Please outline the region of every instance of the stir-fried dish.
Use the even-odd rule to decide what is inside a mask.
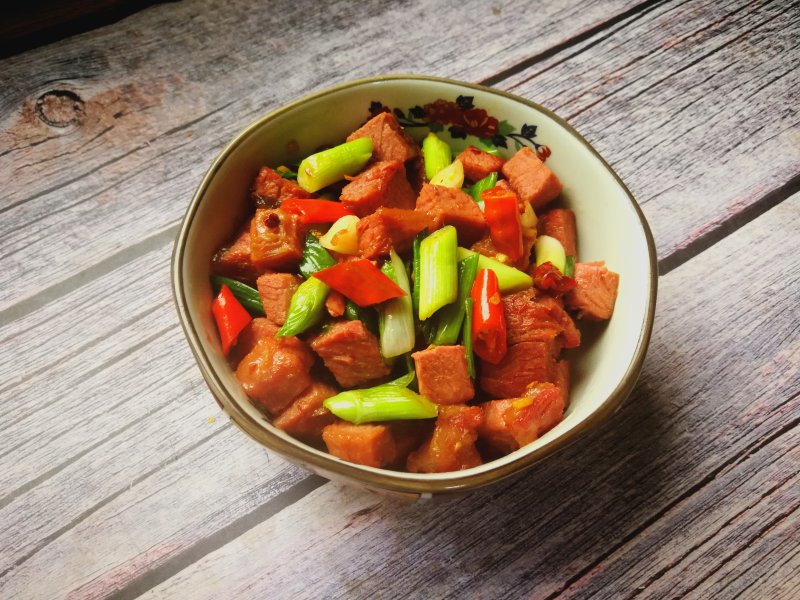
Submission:
[[[572,318],[607,320],[613,313],[619,277],[600,262],[578,262],[575,214],[570,209],[555,207],[563,185],[531,148],[524,146],[506,161],[495,151],[470,146],[453,158],[450,146],[432,132],[418,145],[389,113],[380,113],[339,144],[306,157],[298,166],[261,167],[250,190],[253,210],[239,232],[214,256],[212,281],[217,294],[212,306],[223,349],[249,399],[283,431],[348,462],[412,472],[442,472],[471,468],[514,451],[542,436],[561,421],[569,402],[570,366],[567,350],[579,346],[582,337]]]

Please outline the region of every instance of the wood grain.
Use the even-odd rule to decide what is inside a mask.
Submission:
[[[477,0],[462,3],[455,12],[448,3],[425,0],[410,2],[327,2],[316,8],[312,19],[305,4],[285,1],[262,4],[243,1],[229,3],[196,0],[149,8],[111,27],[0,62],[6,84],[0,91],[0,151],[0,179],[16,183],[2,191],[0,229],[0,311],[74,275],[112,254],[175,225],[212,158],[240,129],[260,115],[302,95],[349,79],[391,72],[416,72],[478,81],[626,11],[632,4],[617,0],[599,1],[587,7],[581,2],[541,3],[535,12],[522,0],[495,7]],[[36,114],[37,98],[53,90],[76,93],[82,102],[68,105],[58,117],[66,127],[48,127]],[[440,13],[448,14],[448,36],[465,43],[443,45]]]
[[[512,92],[536,99],[570,121],[612,164],[641,203],[654,232],[660,257],[670,256],[735,219],[753,205],[763,201],[768,192],[791,181],[789,193],[800,190],[800,182],[793,180],[800,172],[800,53],[794,52],[800,42],[800,5],[792,2],[729,2],[674,2],[661,5],[590,37],[579,47],[563,51],[501,83]],[[774,203],[784,198],[767,199]]]
[[[797,583],[780,577],[798,569],[797,537],[800,526],[800,348],[797,343],[800,328],[800,267],[793,258],[800,249],[800,238],[790,235],[800,224],[799,194],[662,279],[656,333],[639,385],[624,409],[597,432],[508,485],[452,503],[403,506],[330,483],[152,590],[151,597],[213,597],[223,590],[239,598],[259,598],[268,592],[279,597],[375,597],[393,590],[404,597],[555,598],[682,597],[792,597]],[[707,292],[702,296],[684,294],[701,280]],[[260,560],[251,559],[258,547],[265,551]],[[745,251],[752,260],[737,260]]]

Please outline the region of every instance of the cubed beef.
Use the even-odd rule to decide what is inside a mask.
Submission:
[[[273,416],[279,414],[301,393],[311,384],[309,371],[314,362],[314,356],[305,343],[294,337],[277,338],[273,336],[260,338],[253,349],[242,359],[237,368],[236,375],[248,396],[259,406]]]
[[[264,338],[273,337],[279,328],[268,319],[259,317],[251,320],[240,333],[235,344],[228,356],[230,364],[237,366],[244,357],[254,349],[259,339]]]
[[[530,254],[535,242],[535,237],[527,236],[523,235],[523,252],[521,258],[516,261],[512,262],[508,256],[498,251],[488,234],[482,238],[471,246],[471,250],[483,255],[494,259],[524,271],[529,267],[530,261]]]
[[[320,382],[312,382],[310,386],[295,399],[290,406],[277,417],[273,422],[275,426],[285,431],[291,435],[306,442],[317,443],[321,440],[322,430],[327,426],[335,422],[335,416],[323,406],[324,400],[337,394],[337,390],[330,386]]]
[[[546,235],[554,238],[561,242],[567,256],[577,257],[576,242],[576,225],[574,212],[568,209],[551,209],[539,218],[538,223],[538,230],[540,235]]]
[[[248,221],[229,245],[222,248],[216,252],[212,260],[212,271],[219,275],[244,280],[251,283],[258,277],[259,271],[253,264],[251,260],[251,239],[250,234],[251,222]]]
[[[424,159],[421,155],[409,160],[406,164],[406,176],[411,186],[415,193],[415,198],[419,193],[423,185],[428,182],[426,175],[424,163]]]
[[[524,147],[502,166],[502,174],[508,179],[511,186],[521,199],[530,203],[534,209],[538,210],[554,199],[561,193],[562,186],[555,174],[542,162],[531,148]]]
[[[329,293],[325,303],[326,309],[330,316],[336,318],[340,317],[344,314],[346,307],[346,300],[342,294],[335,290],[331,290]]]
[[[360,220],[357,227],[359,238],[359,252],[361,257],[371,259],[388,255],[392,248],[399,253],[407,252],[411,247],[415,236],[424,229],[432,229],[434,225],[433,220],[425,214],[417,211],[391,208],[379,208],[376,212]]]
[[[468,373],[464,346],[458,346],[434,346],[412,354],[415,364],[416,374],[418,379],[420,394],[438,404],[462,404],[474,398],[474,390],[471,378]]]
[[[506,316],[507,342],[509,346],[524,341],[544,341],[548,342],[556,340],[566,348],[573,348],[580,345],[580,332],[569,315],[562,306],[560,301],[546,294],[538,293],[534,288],[507,295],[503,297],[504,311]]]
[[[345,208],[351,211],[361,218],[371,214],[380,207],[388,207],[406,209],[415,209],[416,195],[406,177],[404,163],[398,160],[377,162],[361,173],[342,189],[340,199]]]
[[[304,238],[297,215],[288,214],[278,209],[257,209],[251,225],[250,237],[251,251],[251,259],[254,266],[262,272],[266,270],[291,270],[295,268],[302,256],[304,244]]]
[[[311,343],[312,349],[322,358],[325,365],[333,374],[339,384],[346,388],[354,387],[387,376],[390,371],[381,355],[378,339],[359,320],[336,322],[325,332],[314,339]]]
[[[269,320],[278,326],[282,326],[286,319],[292,296],[303,280],[299,276],[287,273],[269,273],[260,276],[257,281],[258,290],[266,316]]]
[[[493,452],[503,455],[516,450],[532,442],[561,421],[564,409],[564,402],[562,391],[551,383],[535,383],[527,387],[522,398],[495,400],[482,404],[485,417],[483,424],[479,430],[480,439],[490,447]]]
[[[480,406],[455,405],[457,406],[441,406],[432,435],[420,448],[410,454],[407,461],[408,472],[426,473],[456,471],[477,466],[483,463],[475,445],[478,435],[478,429],[483,421],[483,412]]]
[[[479,384],[482,389],[494,398],[517,398],[521,396],[529,384],[533,382],[551,382],[555,380],[556,366],[555,358],[560,350],[560,344],[555,341],[525,341],[508,346],[506,354],[502,360],[496,365],[480,359],[481,373]]]
[[[458,240],[460,245],[469,245],[480,239],[486,230],[486,223],[482,212],[472,198],[460,189],[428,184],[424,184],[416,203],[417,211],[424,213],[432,218],[437,228],[447,225],[454,225],[458,232]]]
[[[419,148],[415,141],[404,131],[392,113],[381,113],[371,119],[367,123],[347,137],[347,141],[365,137],[371,137],[373,147],[372,160],[375,162],[391,160],[397,160],[404,162],[419,155]]]
[[[469,146],[455,158],[463,164],[465,178],[473,182],[476,182],[484,178],[493,172],[499,172],[505,161],[501,158],[479,149],[474,146]]]
[[[571,370],[569,361],[565,359],[557,361],[554,379],[555,385],[561,389],[564,404],[565,408],[569,405],[570,399],[571,384],[570,377]]]
[[[578,317],[594,320],[606,320],[611,318],[616,300],[619,281],[619,275],[606,269],[604,261],[585,263],[575,263],[574,276],[577,285],[565,296],[565,303],[568,308],[577,311]]]
[[[424,420],[406,420],[387,422],[386,424],[390,426],[395,443],[396,449],[396,459],[392,464],[392,466],[405,471],[406,461],[410,453],[420,447],[425,440],[431,435],[435,423],[435,419],[426,419]]]
[[[308,198],[313,196],[304,190],[294,181],[284,178],[274,170],[268,167],[262,167],[259,172],[254,181],[251,190],[251,196],[257,207],[272,208],[276,208],[287,198],[291,197]]]
[[[329,453],[343,460],[350,462],[373,467],[384,467],[395,462],[397,457],[397,450],[390,426],[386,424],[365,424],[357,425],[345,422],[338,422],[323,428],[322,437],[327,447]]]

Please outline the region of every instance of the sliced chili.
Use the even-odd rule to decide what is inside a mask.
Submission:
[[[507,346],[506,323],[499,286],[496,274],[488,269],[481,269],[477,275],[470,296],[474,302],[472,317],[472,340],[474,353],[487,362],[494,364],[499,363],[506,354]]]
[[[519,201],[517,195],[513,191],[498,187],[494,187],[481,193],[480,197],[484,200],[484,216],[488,225],[491,239],[498,251],[506,255],[513,261],[519,260],[522,256],[524,251],[519,209]]]
[[[367,259],[360,259],[340,263],[313,274],[314,277],[319,279],[361,307],[370,306],[390,299],[405,296],[406,292],[402,289]]]
[[[235,297],[227,285],[222,284],[219,293],[212,304],[212,311],[215,318],[222,345],[223,353],[227,356],[230,349],[235,343],[239,335],[244,328],[253,318]]]
[[[548,261],[537,266],[534,270],[532,275],[534,284],[538,289],[551,292],[555,295],[561,295],[571,290],[576,286],[576,280],[561,273],[558,268]]]
[[[296,198],[292,197],[285,200],[281,203],[281,209],[287,212],[298,215],[301,223],[332,223],[344,216],[354,214],[343,206],[340,202],[315,199]]]

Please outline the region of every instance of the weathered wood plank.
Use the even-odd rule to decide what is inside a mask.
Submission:
[[[694,590],[696,597],[731,597],[748,586],[751,598],[768,590],[788,599],[793,588],[773,578],[796,564],[796,539],[800,518],[798,440],[800,436],[800,312],[796,300],[800,287],[800,267],[795,259],[800,241],[793,233],[800,224],[800,195],[795,196],[662,279],[656,332],[639,386],[619,414],[583,441],[547,461],[518,481],[456,502],[406,507],[330,483],[151,590],[153,597],[212,596],[220,589],[242,598],[276,594],[286,597],[372,597],[391,589],[410,597],[585,597],[656,596]],[[748,569],[725,575],[728,559]],[[705,294],[685,294],[696,289],[701,280]],[[257,560],[252,556],[255,548],[265,549]],[[770,560],[748,562],[770,553]]]
[[[2,191],[0,230],[0,311],[78,272],[107,256],[176,223],[213,156],[234,134],[255,117],[305,93],[352,78],[397,71],[429,73],[473,80],[484,78],[614,17],[635,4],[612,0],[587,5],[581,2],[544,3],[533,11],[525,1],[506,2],[500,8],[472,0],[453,10],[448,3],[425,0],[392,3],[336,1],[314,7],[313,19],[307,4],[287,1],[265,4],[245,2],[222,4],[204,0],[148,8],[116,25],[0,62],[6,84],[0,92],[0,179],[15,183]],[[37,98],[54,91],[40,107],[45,117],[66,127],[50,127],[37,116]],[[441,13],[447,13],[447,43],[442,43]]]
[[[569,120],[612,163],[642,205],[654,231],[660,257],[671,255],[710,233],[763,199],[767,193],[795,178],[792,189],[797,192],[800,169],[800,70],[800,12],[796,3],[730,1],[667,3],[587,40],[581,49],[569,48],[500,84],[514,92],[538,100]]]

